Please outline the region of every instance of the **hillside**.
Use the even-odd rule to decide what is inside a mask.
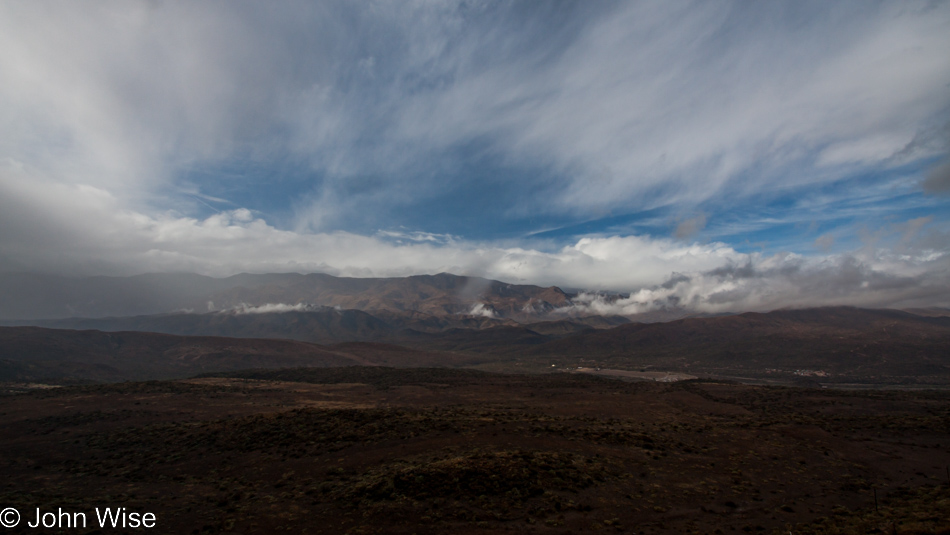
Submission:
[[[788,373],[798,370],[824,371],[830,374],[870,378],[924,376],[950,377],[950,318],[919,316],[901,311],[860,309],[847,307],[824,308],[753,313],[710,318],[692,318],[663,323],[642,324],[633,323],[606,330],[583,333],[543,344],[529,350],[529,354],[537,358],[552,358],[567,363],[593,360],[603,366],[631,368],[644,367],[711,373],[765,373],[770,369]]]
[[[27,383],[113,382],[131,380],[146,380],[185,377],[201,373],[256,368],[316,367],[359,365],[418,366],[455,366],[480,362],[469,357],[426,351],[414,350],[385,344],[355,343],[326,346],[287,340],[211,337],[191,337],[152,333],[57,330],[28,327],[0,327],[0,382]]]

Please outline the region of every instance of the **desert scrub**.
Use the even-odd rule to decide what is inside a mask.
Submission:
[[[474,451],[429,462],[421,460],[388,464],[366,472],[358,480],[336,493],[339,498],[375,501],[408,498],[422,500],[435,497],[486,502],[498,497],[515,502],[542,495],[547,491],[560,491],[577,492],[616,475],[614,470],[603,461],[571,454],[531,451],[507,451],[489,452]]]
[[[950,488],[945,485],[913,489],[897,489],[884,498],[879,508],[869,507],[855,511],[850,511],[844,508],[837,508],[830,517],[822,517],[810,523],[797,525],[790,530],[794,533],[805,535],[831,534],[840,535],[862,535],[868,533],[896,533],[900,535],[922,534],[943,534],[950,533]],[[774,535],[783,535],[788,532],[788,528],[774,531]]]
[[[257,451],[277,454],[314,455],[328,451],[337,451],[353,444],[378,442],[385,440],[404,440],[428,433],[454,430],[457,426],[454,422],[432,417],[424,413],[383,409],[342,409],[336,410],[299,409],[273,415],[258,415],[230,420],[161,424],[127,429],[119,432],[94,434],[86,439],[86,448],[105,448],[130,451],[140,456],[159,455],[163,457],[183,453],[191,453],[232,451],[245,453]]]

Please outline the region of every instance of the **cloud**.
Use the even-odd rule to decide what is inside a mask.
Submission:
[[[397,243],[410,242],[427,242],[445,244],[458,240],[460,238],[450,235],[416,231],[390,230],[381,230],[376,233],[377,237]]]
[[[394,227],[436,198],[449,198],[455,211],[442,217],[473,217],[478,213],[470,196],[492,196],[495,217],[511,218],[538,213],[564,213],[583,218],[619,209],[632,211],[679,203],[736,202],[750,195],[839,179],[856,167],[877,165],[902,151],[921,159],[947,149],[920,141],[921,133],[946,123],[950,6],[923,2],[749,5],[745,3],[483,4],[452,2],[403,5],[292,1],[266,9],[254,3],[106,3],[50,9],[42,2],[4,4],[0,12],[0,157],[10,157],[64,183],[91,185],[118,197],[126,208],[181,209],[183,192],[229,201],[228,194],[243,187],[251,200],[288,191],[279,205],[291,228],[323,231]],[[499,185],[518,195],[500,195],[482,187],[488,172],[465,170],[484,161],[509,170],[532,170]],[[238,165],[263,167],[265,179],[213,170]],[[279,172],[287,160],[300,164],[296,179]],[[212,170],[199,181],[188,175],[192,169]]]
[[[44,182],[41,177],[21,173],[18,180],[9,175],[0,184],[0,270],[35,270],[80,275],[178,271],[190,271],[219,276],[243,272],[321,272],[351,276],[402,276],[414,274],[448,272],[492,277],[512,282],[522,281],[598,289],[629,288],[663,279],[672,264],[685,269],[711,269],[736,253],[724,244],[686,245],[669,240],[654,240],[644,236],[589,237],[550,251],[527,247],[463,241],[393,240],[388,236],[364,236],[347,232],[305,233],[278,229],[245,209],[229,210],[201,219],[168,213],[152,216],[122,208],[118,199],[97,188]],[[472,299],[477,298],[477,288],[472,288]]]
[[[96,188],[43,183],[39,177],[21,173],[18,181],[8,166],[6,180],[0,182],[0,269],[81,275],[187,271],[222,277],[242,272],[322,272],[343,276],[400,276],[449,272],[507,281],[593,290],[576,301],[577,310],[627,314],[672,307],[711,312],[838,304],[865,306],[950,306],[950,233],[943,232],[928,218],[917,218],[878,229],[860,249],[835,255],[807,256],[792,254],[742,253],[723,243],[688,244],[677,240],[644,236],[588,236],[562,247],[507,246],[462,240],[435,242],[427,240],[394,242],[387,237],[367,236],[344,232],[304,233],[278,229],[245,209],[228,210],[202,219],[165,214],[155,217],[121,208],[116,198]],[[598,297],[597,290],[631,292],[624,299]],[[464,294],[477,302],[478,287]],[[472,314],[483,313],[475,303]]]
[[[491,319],[497,318],[497,314],[495,312],[491,307],[486,305],[482,303],[476,303],[471,309],[468,314],[474,316],[480,316]]]
[[[558,309],[557,313],[568,315],[601,314],[633,315],[660,310],[682,310],[712,313],[747,311],[764,311],[785,308],[843,305],[898,308],[920,306],[945,306],[950,300],[950,263],[946,254],[919,257],[902,265],[904,269],[890,270],[850,255],[844,255],[813,259],[784,254],[765,257],[750,255],[744,264],[730,264],[712,271],[674,275],[666,283],[639,290],[623,298],[594,294],[582,294],[571,305]],[[926,263],[930,269],[914,272]]]
[[[946,194],[950,193],[950,160],[945,160],[932,168],[927,174],[925,179],[922,184],[924,191],[931,194]]]
[[[400,135],[410,134],[425,147],[480,136],[498,139],[497,149],[516,161],[542,161],[572,177],[561,192],[553,192],[557,209],[592,210],[633,204],[642,208],[668,203],[697,203],[728,191],[771,190],[781,178],[783,186],[835,179],[831,167],[882,162],[905,147],[928,116],[916,114],[929,102],[933,112],[942,113],[948,103],[945,88],[949,79],[943,55],[950,49],[939,29],[946,29],[946,11],[924,13],[921,5],[908,9],[886,4],[867,11],[848,3],[826,12],[803,6],[798,26],[789,25],[781,8],[695,4],[648,4],[631,2],[584,28],[558,56],[543,64],[506,63],[459,79],[445,91],[408,104],[411,112],[397,127]],[[918,79],[923,85],[909,88],[901,80]],[[752,170],[757,178],[734,181]],[[908,45],[896,52],[895,42]]]
[[[258,306],[242,303],[242,304],[220,311],[217,313],[242,315],[247,314],[265,314],[295,312],[305,312],[324,309],[325,307],[304,303],[291,304],[279,303],[269,303]]]

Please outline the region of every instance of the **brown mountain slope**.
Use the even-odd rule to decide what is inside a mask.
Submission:
[[[585,324],[577,322],[565,320],[559,320],[557,321],[551,321],[532,323],[525,326],[525,327],[538,334],[558,336],[563,336],[596,330],[595,328]]]
[[[569,296],[556,287],[543,288],[530,285],[516,285],[474,277],[458,276],[446,273],[435,275],[424,275],[401,278],[349,278],[318,274],[283,276],[273,282],[253,287],[242,286],[211,294],[209,299],[218,310],[243,304],[285,303],[290,304],[309,303],[346,309],[399,312],[414,311],[436,316],[442,316],[470,312],[476,304],[484,304],[486,312],[505,317],[516,317],[546,312],[555,307],[567,305]]]

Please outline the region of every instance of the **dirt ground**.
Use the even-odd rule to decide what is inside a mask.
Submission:
[[[155,533],[696,533],[950,533],[950,394],[937,392],[862,392],[751,386],[715,382],[633,383],[583,375],[555,374],[540,376],[445,374],[379,370],[374,376],[301,374],[300,382],[227,377],[50,389],[0,397],[0,508],[15,507],[23,516],[20,526],[7,532],[57,532],[23,528],[40,511],[87,512],[88,529],[59,529],[65,533],[121,532],[97,525],[94,508],[117,507],[156,515]]]

